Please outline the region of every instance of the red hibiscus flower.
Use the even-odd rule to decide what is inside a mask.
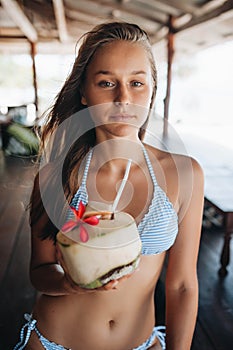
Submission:
[[[74,214],[74,219],[72,219],[68,221],[62,226],[61,231],[65,233],[70,231],[77,227],[81,228],[80,229],[80,240],[83,242],[87,242],[89,238],[89,236],[84,224],[95,225],[99,224],[99,220],[96,216],[92,216],[82,219],[86,208],[84,204],[83,204],[81,200],[77,211],[74,207],[70,207],[72,211]]]

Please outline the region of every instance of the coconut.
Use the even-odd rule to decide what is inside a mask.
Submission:
[[[117,279],[121,277],[132,273],[138,267],[141,249],[141,242],[134,218],[128,214],[123,212],[119,212],[114,214],[113,220],[108,218],[112,216],[107,215],[108,219],[103,219],[100,213],[95,213],[100,219],[98,225],[92,226],[85,224],[83,225],[88,233],[89,239],[85,242],[80,241],[80,226],[69,232],[64,233],[60,231],[57,236],[57,241],[62,252],[64,261],[71,277],[75,283],[84,288],[97,288],[107,283],[113,279]]]

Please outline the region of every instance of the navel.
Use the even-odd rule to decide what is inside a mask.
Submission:
[[[116,322],[114,320],[110,320],[109,323],[109,328],[112,329],[115,327]]]

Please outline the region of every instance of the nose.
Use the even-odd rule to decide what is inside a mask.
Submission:
[[[118,86],[117,91],[115,98],[115,101],[114,101],[116,105],[128,105],[130,102],[130,93],[128,89],[128,86],[124,84],[122,84]]]

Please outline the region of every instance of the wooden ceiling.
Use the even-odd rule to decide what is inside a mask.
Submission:
[[[37,52],[46,53],[74,53],[74,46],[80,36],[85,32],[91,29],[95,24],[111,20],[122,20],[137,23],[149,33],[152,43],[156,46],[166,41],[169,30],[175,34],[176,40],[176,50],[182,54],[191,53],[226,40],[233,40],[233,0],[75,0],[0,0],[0,52],[23,52],[27,49],[29,41],[35,43],[37,48]]]

